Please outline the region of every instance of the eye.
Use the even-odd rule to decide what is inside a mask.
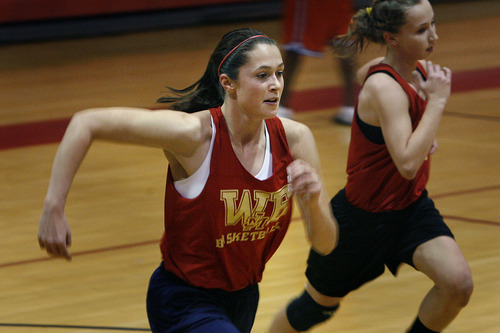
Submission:
[[[277,76],[278,77],[282,77],[283,75],[283,70],[279,70],[279,72],[278,70],[276,74]]]
[[[264,72],[262,73],[257,74],[257,77],[261,79],[263,79],[267,77],[268,75],[268,74]]]
[[[423,27],[422,27],[419,29],[417,31],[418,34],[422,34],[426,32],[428,28],[429,27],[425,26]]]
[[[418,30],[417,31],[418,35],[419,34],[425,33],[429,28],[434,28],[435,26],[435,20],[433,19],[430,23],[430,25],[426,25],[421,28]]]

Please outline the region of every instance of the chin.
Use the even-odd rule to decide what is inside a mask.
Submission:
[[[277,109],[265,112],[265,118],[268,119],[275,117],[278,115],[278,109],[276,108]]]
[[[264,113],[269,114],[269,113],[273,113],[275,116],[278,112],[278,105],[274,106],[268,106],[264,109]]]

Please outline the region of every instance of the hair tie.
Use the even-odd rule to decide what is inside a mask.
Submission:
[[[371,16],[372,11],[372,7],[367,7],[365,10],[368,16]]]
[[[220,69],[222,65],[229,56],[232,53],[239,47],[243,44],[249,40],[259,37],[264,37],[269,38],[268,36],[264,35],[260,34],[262,35],[255,35],[248,38],[244,40],[237,45],[227,53],[227,54],[222,60],[218,68],[217,73],[219,77],[220,74]]]

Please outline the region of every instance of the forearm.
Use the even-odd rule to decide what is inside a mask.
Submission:
[[[432,64],[432,62],[426,62],[422,64],[425,65],[427,70],[427,79],[425,82],[422,77],[415,73],[414,79],[414,83],[418,90],[425,94],[427,101],[426,109],[417,127],[413,132],[408,143],[410,155],[413,159],[412,164],[415,174],[427,157],[436,138],[438,129],[445,106],[450,95],[451,87],[451,71],[445,67],[442,68],[438,65]]]
[[[53,165],[48,189],[45,200],[45,204],[46,208],[52,208],[63,209],[73,179],[91,143],[92,139],[91,131],[83,119],[81,115],[75,115],[68,126],[55,157]]]
[[[333,216],[328,200],[324,199],[306,203],[300,200],[298,202],[301,209],[303,219],[308,237],[314,250],[319,253],[325,255],[329,254],[336,247],[338,239],[338,226],[336,221]]]
[[[445,104],[445,101],[436,101],[430,100],[427,105],[426,109],[417,127],[408,140],[407,149],[407,156],[405,165],[405,169],[410,171],[411,174],[415,175],[427,157],[434,141],[436,139],[438,130]]]

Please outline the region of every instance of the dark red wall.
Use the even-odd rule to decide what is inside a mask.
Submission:
[[[146,0],[0,0],[0,23],[8,23],[25,22],[61,18],[65,18],[133,12],[156,10],[164,10],[170,8],[177,8],[236,3],[251,2],[260,2],[253,0]]]

